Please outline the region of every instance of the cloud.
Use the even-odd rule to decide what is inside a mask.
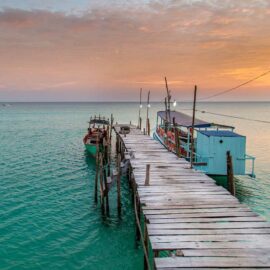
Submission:
[[[267,35],[270,23],[270,1],[237,0],[228,0],[189,1],[183,0],[150,1],[140,6],[141,2],[134,0],[131,5],[119,0],[116,8],[111,8],[106,0],[98,5],[93,5],[83,12],[56,12],[49,9],[40,10],[4,9],[0,12],[0,53],[1,57],[0,76],[0,83],[22,93],[26,89],[33,91],[40,89],[54,90],[57,98],[58,92],[68,88],[67,95],[73,96],[72,90],[85,97],[94,96],[99,88],[106,97],[113,92],[116,99],[121,97],[124,89],[128,89],[131,97],[142,83],[158,92],[164,75],[168,76],[179,95],[188,94],[188,87],[196,83],[207,89],[231,86],[250,75],[255,75],[257,69],[263,70],[268,67],[270,51],[270,39]],[[236,76],[229,70],[238,70],[242,75]],[[270,86],[266,79],[264,87]]]

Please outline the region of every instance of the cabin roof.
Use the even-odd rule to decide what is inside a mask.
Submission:
[[[224,130],[200,130],[199,132],[209,137],[211,136],[218,137],[245,137],[232,131]]]
[[[89,119],[91,120],[87,123],[92,124],[98,124],[109,125],[110,124],[109,120],[102,119],[96,118],[92,119]]]
[[[171,122],[172,122],[174,117],[176,125],[186,127],[192,127],[192,117],[183,113],[175,111],[171,111],[170,114]],[[211,125],[211,123],[199,119],[195,119],[195,122],[194,127],[200,128],[205,127],[210,127]],[[159,117],[166,121],[166,111],[160,111],[157,113]]]

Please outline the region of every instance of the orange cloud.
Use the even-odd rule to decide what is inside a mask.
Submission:
[[[151,1],[142,8],[95,8],[78,15],[42,10],[29,11],[14,9],[0,10],[0,54],[1,58],[0,75],[0,98],[14,98],[32,94],[37,99],[42,91],[42,99],[46,98],[46,90],[49,94],[48,98],[76,100],[131,99],[137,96],[138,87],[146,87],[153,90],[152,96],[160,101],[164,93],[163,76],[167,76],[177,98],[189,96],[194,84],[199,85],[203,95],[215,90],[233,86],[269,68],[270,39],[267,35],[270,23],[269,11],[270,5],[267,1],[263,3],[243,0],[236,1],[230,0],[222,2],[218,0],[206,1],[172,1],[164,3]],[[265,95],[266,99],[270,99],[269,90],[269,79],[265,78],[249,90],[250,98],[260,98]],[[236,99],[237,94],[233,93],[226,98]]]

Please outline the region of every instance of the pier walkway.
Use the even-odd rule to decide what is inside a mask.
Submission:
[[[130,155],[130,164],[141,208],[147,224],[147,234],[155,257],[154,262],[155,268],[159,270],[178,269],[239,269],[270,269],[270,224],[247,207],[242,204],[224,188],[216,185],[215,181],[203,173],[193,170],[185,159],[180,158],[166,150],[163,146],[147,135],[143,135],[141,131],[132,126],[129,134],[124,135],[119,133],[120,127],[119,125],[114,128],[125,149],[126,155]],[[147,163],[150,164],[150,177],[149,185],[145,185]],[[167,257],[161,256],[161,251],[169,251]]]

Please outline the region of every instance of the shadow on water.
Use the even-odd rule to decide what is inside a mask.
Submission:
[[[250,188],[245,187],[242,183],[243,180],[237,177],[234,177],[235,186],[236,190],[236,197],[241,201],[242,201],[243,195],[248,196],[253,196],[254,194]],[[216,181],[217,185],[221,186],[227,189],[228,191],[228,185],[227,176],[211,176],[211,178],[212,178]],[[247,177],[243,177],[247,180],[249,180],[248,176],[245,176]]]

